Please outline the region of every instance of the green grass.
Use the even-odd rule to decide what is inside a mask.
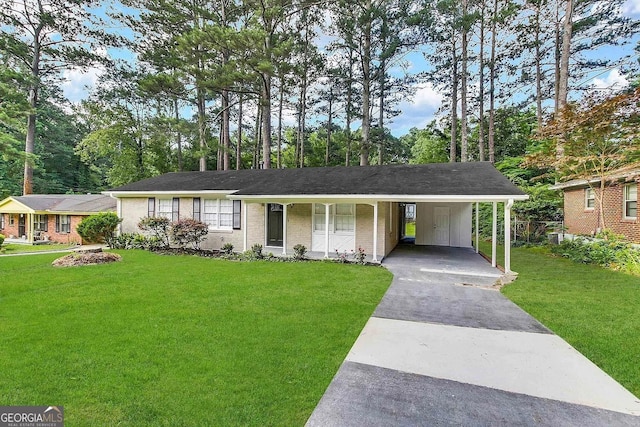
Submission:
[[[518,280],[502,289],[503,294],[520,306],[569,343],[634,394],[640,397],[640,370],[637,365],[640,352],[640,281],[638,277],[593,266],[575,263],[567,259],[552,256],[546,248],[512,248],[512,269],[519,273]],[[487,254],[491,253],[490,243],[482,243],[480,249]],[[503,248],[499,247],[499,263],[503,258]]]
[[[46,251],[59,250],[63,250],[71,248],[77,245],[55,244],[56,243],[38,245],[16,244],[9,243],[11,244],[3,244],[0,248],[0,255],[4,255],[22,253],[29,253]]]
[[[391,274],[380,268],[317,262],[303,263],[244,263],[185,256],[162,256],[140,251],[120,251],[124,261],[106,265],[54,269],[50,264],[59,254],[1,258],[0,315],[0,401],[4,405],[64,405],[68,425],[303,425],[324,392],[355,339],[391,281]]]
[[[407,236],[411,237],[415,237],[416,229],[416,225],[415,221],[411,221],[413,222],[407,222],[405,225],[405,231],[404,235]]]

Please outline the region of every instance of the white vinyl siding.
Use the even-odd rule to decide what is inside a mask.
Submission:
[[[637,219],[637,184],[629,184],[624,187],[624,217],[628,219]]]
[[[208,225],[209,229],[220,230],[232,230],[233,226],[233,200],[217,199],[204,199],[202,208],[202,222]]]

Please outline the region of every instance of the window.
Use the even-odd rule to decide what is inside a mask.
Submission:
[[[9,214],[9,226],[14,226],[14,215]]]
[[[180,199],[178,198],[173,198],[172,203],[172,211],[171,220],[175,222],[179,220],[179,213]]]
[[[338,204],[329,206],[329,232],[342,232],[351,233],[355,231],[355,205],[351,204]],[[314,231],[321,232],[325,231],[326,218],[325,215],[325,205],[321,204],[314,204]]]
[[[48,216],[46,215],[34,215],[34,231],[40,231],[47,232],[48,230]]]
[[[624,217],[633,219],[637,218],[637,184],[629,184],[624,187]]]
[[[155,215],[155,198],[149,198],[148,201],[148,217],[154,217]]]
[[[588,189],[585,189],[585,209],[586,209],[590,210],[595,208],[595,193],[594,189],[590,188],[586,188]]]
[[[70,215],[57,215],[56,218],[56,232],[59,233],[70,233],[71,229]]]
[[[173,199],[157,199],[157,212],[156,217],[164,217],[172,221],[173,207]]]
[[[5,228],[5,223],[4,214],[0,214],[0,230]]]
[[[208,225],[210,229],[226,229],[231,230],[233,227],[233,219],[234,215],[233,202],[232,200],[218,199],[204,199],[203,204],[202,221]]]

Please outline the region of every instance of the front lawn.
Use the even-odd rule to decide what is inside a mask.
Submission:
[[[547,248],[512,248],[512,269],[519,273],[518,280],[502,289],[503,294],[516,303],[573,346],[634,394],[640,397],[640,371],[637,366],[640,353],[640,278],[591,265],[579,264],[569,260],[551,255]],[[481,245],[482,252],[491,254],[490,243]],[[501,246],[498,253],[502,254]]]
[[[63,405],[68,425],[303,425],[322,395],[357,336],[390,283],[392,275],[382,268],[317,262],[301,263],[244,263],[187,256],[163,256],[141,251],[119,251],[124,260],[116,264],[53,269],[51,262],[61,254],[1,258],[0,309],[0,401],[4,405]]]

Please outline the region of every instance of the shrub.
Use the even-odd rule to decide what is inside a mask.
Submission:
[[[364,249],[360,247],[358,247],[358,249],[353,255],[355,261],[359,264],[366,264],[366,253]]]
[[[168,218],[162,217],[144,217],[139,221],[138,226],[139,229],[152,233],[152,236],[155,237],[160,247],[170,247],[169,232],[171,223]]]
[[[263,246],[259,244],[255,244],[251,247],[251,251],[253,258],[258,259],[263,259],[264,257],[262,252],[263,250]]]
[[[136,233],[122,233],[122,234],[114,238],[114,240],[112,248],[117,249],[148,249],[154,246],[155,238],[148,238],[142,234]]]
[[[294,259],[298,260],[302,260],[305,259],[305,255],[307,251],[307,247],[301,244],[298,244],[293,247],[294,253]]]
[[[194,249],[199,249],[200,244],[206,237],[208,233],[208,227],[205,223],[192,219],[181,219],[170,224],[170,235],[174,243],[175,243],[181,247],[184,247],[191,243]]]
[[[105,242],[110,248],[114,243],[115,231],[117,226],[122,220],[112,211],[89,216],[84,218],[77,227],[78,234],[86,241],[93,243]]]
[[[223,245],[221,249],[221,252],[226,255],[230,255],[233,253],[234,245],[231,243],[227,243]]]
[[[335,249],[336,257],[337,255],[336,262],[341,263],[348,263],[349,261],[349,255],[346,250],[342,252],[342,253],[337,250],[339,249]]]
[[[633,274],[640,275],[640,251],[627,242],[621,241],[615,238],[615,236],[610,235],[606,237],[612,240],[602,240],[590,241],[583,238],[577,238],[573,240],[564,240],[561,244],[551,246],[551,252],[579,263],[599,265],[603,267],[622,271]]]
[[[0,245],[1,247],[4,242],[5,238],[5,236],[3,234],[0,234]]]

